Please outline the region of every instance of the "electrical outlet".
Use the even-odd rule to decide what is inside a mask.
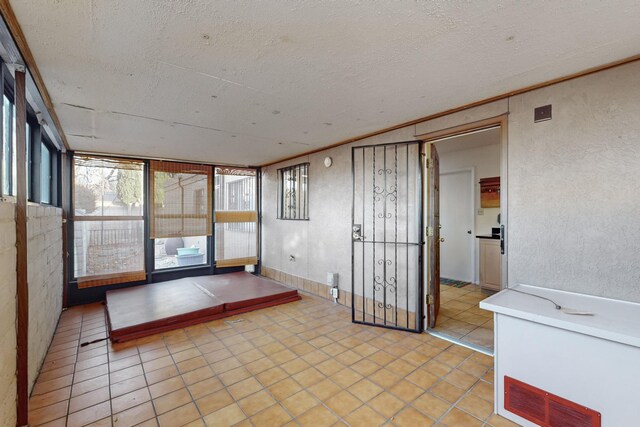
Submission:
[[[477,210],[477,215],[480,216],[484,215],[484,209],[480,208],[478,209]]]
[[[338,288],[334,288],[336,287],[332,288],[331,289],[331,294],[332,298],[333,298],[337,299],[338,297]]]

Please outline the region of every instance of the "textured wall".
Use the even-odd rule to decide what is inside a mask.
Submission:
[[[0,202],[0,419],[6,426],[15,425],[16,421],[16,331],[15,326],[16,310],[16,255],[15,240],[14,203]]]
[[[29,321],[29,390],[33,386],[53,336],[62,308],[63,272],[62,259],[62,212],[60,208],[47,206],[29,205],[28,210],[28,245]]]
[[[522,283],[626,300],[640,302],[640,224],[638,188],[640,180],[640,61],[511,98],[509,122],[509,283]],[[553,104],[553,120],[533,124],[533,108],[547,104]]]
[[[268,167],[263,169],[263,224],[262,253],[263,265],[273,269],[321,283],[326,283],[326,272],[334,272],[339,274],[339,288],[345,290],[351,290],[351,236],[350,232],[352,199],[351,154],[351,146],[414,140],[414,128],[410,127],[361,141],[356,144],[342,146]],[[309,162],[309,221],[290,221],[277,219],[277,169],[302,162]],[[324,166],[323,161],[326,156],[332,157],[333,164],[329,169]],[[289,255],[294,255],[296,261],[289,261]]]
[[[566,82],[458,113],[361,141],[357,145],[410,140],[416,135],[484,119],[508,112],[508,284],[523,283],[625,300],[640,302],[640,224],[638,190],[640,179],[640,103],[636,88],[640,87],[640,61]],[[350,289],[350,276],[351,144],[265,168],[263,200],[264,218],[262,259],[265,266],[322,283],[328,270],[340,273],[340,288]],[[310,161],[310,222],[276,221],[276,168],[305,161]],[[534,107],[553,104],[553,120],[533,124]],[[324,156],[332,156],[335,166],[328,169],[321,165]],[[297,257],[295,262],[288,262],[289,253]]]

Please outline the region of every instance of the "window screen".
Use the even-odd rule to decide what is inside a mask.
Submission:
[[[144,254],[144,213],[143,162],[137,161],[85,156],[74,156],[73,182],[74,260],[74,273],[80,288],[135,281],[145,279]]]
[[[225,267],[257,264],[258,255],[257,248],[257,224],[258,220],[257,205],[256,169],[224,168],[218,167],[215,171],[215,258],[217,267]]]
[[[210,236],[212,232],[212,166],[157,161],[153,161],[149,164],[151,168],[150,181],[150,187],[153,191],[151,197],[151,238],[167,238],[197,236]]]
[[[308,203],[308,162],[278,170],[278,219],[305,220],[309,220]]]

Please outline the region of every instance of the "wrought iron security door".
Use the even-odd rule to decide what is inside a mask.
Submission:
[[[418,332],[423,328],[422,282],[422,195],[421,140],[381,145],[357,147],[352,148],[353,201],[352,208],[352,322]]]

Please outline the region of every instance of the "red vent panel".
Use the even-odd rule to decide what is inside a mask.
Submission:
[[[601,427],[601,414],[593,410],[509,377],[504,376],[505,409],[519,416],[544,427]]]

